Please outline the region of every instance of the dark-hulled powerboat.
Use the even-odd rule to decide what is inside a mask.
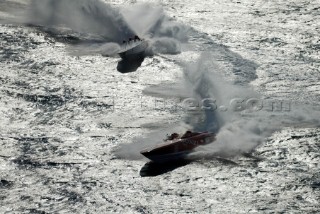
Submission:
[[[188,131],[180,137],[177,133],[174,133],[165,140],[164,143],[156,145],[155,147],[148,149],[143,149],[140,153],[149,159],[155,162],[167,162],[173,160],[182,159],[186,157],[186,155],[192,152],[194,148],[211,143],[215,140],[215,136],[213,133],[205,132],[194,132]]]

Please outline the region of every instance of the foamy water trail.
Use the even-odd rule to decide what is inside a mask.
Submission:
[[[153,94],[156,96],[166,98],[175,97],[182,98],[185,100],[189,99],[193,102],[183,106],[181,113],[185,115],[185,119],[172,127],[147,134],[139,139],[135,139],[132,144],[124,144],[120,145],[116,153],[121,158],[135,159],[142,156],[139,153],[143,148],[152,146],[160,142],[164,139],[166,134],[170,134],[174,132],[183,133],[187,130],[200,131],[209,131],[217,134],[219,142],[226,141],[230,142],[234,139],[241,137],[243,140],[240,145],[231,144],[226,147],[221,147],[220,143],[216,143],[204,148],[208,152],[223,154],[226,153],[230,154],[234,151],[238,152],[240,147],[243,151],[249,151],[256,147],[263,137],[260,137],[258,132],[252,123],[244,126],[240,111],[234,111],[224,112],[219,110],[218,105],[227,105],[231,99],[241,97],[245,99],[254,97],[257,98],[260,96],[249,87],[235,85],[233,82],[226,81],[222,75],[224,71],[209,53],[203,53],[196,62],[182,63],[183,69],[183,78],[170,87],[167,85],[145,88],[144,93],[149,95]],[[207,108],[202,108],[201,103],[206,99],[212,102],[205,104]],[[195,110],[192,106],[197,106]]]
[[[238,112],[228,112],[226,115],[220,107],[228,105],[232,99],[239,97],[246,99],[247,98],[259,97],[259,95],[250,88],[236,85],[231,82],[225,80],[222,76],[225,72],[208,52],[206,52],[201,54],[200,58],[196,62],[184,64],[184,80],[181,85],[184,85],[185,90],[189,90],[189,93],[192,98],[196,99],[204,115],[204,121],[199,123],[193,124],[195,130],[200,131],[205,131],[218,132],[220,128],[238,114]]]
[[[193,129],[203,131],[212,131],[217,133],[217,140],[213,143],[199,149],[209,152],[221,155],[232,155],[242,154],[253,150],[275,132],[285,127],[295,126],[320,127],[320,111],[311,106],[295,103],[288,100],[272,101],[265,102],[262,97],[252,88],[239,85],[225,80],[220,74],[224,72],[218,65],[210,55],[210,53],[203,53],[197,62],[186,65],[184,71],[186,89],[192,89],[193,97],[199,101],[205,98],[209,98],[215,101],[215,108],[211,109],[203,109],[204,120],[193,124]],[[271,103],[272,110],[267,106],[267,102]],[[192,118],[192,115],[187,116]]]
[[[197,115],[192,111],[185,110],[186,117],[184,122],[189,125],[196,131],[209,131],[217,133],[217,140],[211,144],[203,147],[199,147],[198,151],[204,151],[208,154],[213,154],[221,156],[233,156],[253,151],[256,147],[262,143],[276,131],[278,131],[285,127],[320,127],[320,110],[312,106],[292,102],[289,100],[276,101],[272,100],[263,100],[263,96],[256,92],[252,87],[240,85],[231,81],[227,81],[223,74],[227,73],[215,60],[210,53],[203,53],[197,61],[184,64],[184,80],[176,83],[174,87],[179,89],[178,91],[170,90],[164,90],[160,87],[152,87],[145,90],[161,97],[190,97],[197,105]],[[203,104],[202,100],[210,100],[210,104]],[[190,106],[194,106],[193,102]],[[200,157],[203,153],[199,153]]]
[[[119,7],[113,6],[101,0],[39,0],[21,1],[27,6],[15,8],[11,11],[15,16],[7,20],[2,20],[1,22],[24,24],[28,25],[39,26],[44,30],[49,30],[56,34],[62,34],[72,31],[92,41],[83,44],[79,44],[69,50],[72,52],[77,52],[77,55],[99,54],[108,55],[112,55],[118,52],[123,41],[127,41],[136,35],[149,41],[149,45],[148,54],[164,53],[171,54],[181,53],[180,42],[187,42],[189,27],[178,22],[167,16],[161,6],[152,4],[137,4]],[[96,39],[100,43],[95,43]]]
[[[69,1],[61,0],[32,0],[26,12],[27,18],[27,22],[29,23],[46,27],[65,27],[79,33],[88,34],[102,38],[104,41],[109,42],[119,43],[133,35],[134,33],[124,19],[119,10],[110,6],[110,5],[98,0],[67,0]]]

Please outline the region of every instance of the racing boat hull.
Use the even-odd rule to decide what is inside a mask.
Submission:
[[[186,138],[180,138],[172,140],[168,140],[163,143],[156,146],[150,149],[146,149],[141,151],[140,153],[149,159],[155,162],[166,162],[179,159],[184,159],[187,155],[193,151],[193,149],[201,145],[205,145],[214,141],[215,139],[214,135],[209,133],[200,133],[192,137]]]

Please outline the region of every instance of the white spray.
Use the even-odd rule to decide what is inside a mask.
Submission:
[[[68,30],[90,39],[92,42],[82,44],[71,48],[70,50],[77,51],[79,55],[95,54],[112,55],[118,52],[123,41],[127,41],[136,35],[150,41],[150,47],[147,54],[163,53],[174,54],[180,53],[180,42],[187,42],[189,27],[177,22],[166,15],[161,6],[150,4],[138,4],[116,8],[101,0],[33,0],[29,1],[23,1],[27,7],[20,7],[12,11],[16,17],[0,22],[14,22],[20,24],[24,24],[38,26],[45,30],[51,30],[55,33],[62,34]],[[99,43],[95,43],[98,39]]]
[[[160,142],[166,134],[180,129],[180,133],[188,129],[196,131],[210,131],[216,133],[217,139],[212,143],[202,147],[198,147],[197,154],[199,158],[203,155],[211,154],[217,156],[235,156],[253,151],[256,147],[262,143],[276,131],[289,126],[306,125],[316,127],[320,127],[320,112],[312,107],[295,103],[291,103],[290,108],[270,111],[267,106],[261,106],[262,97],[250,87],[237,84],[227,80],[223,75],[227,73],[214,59],[210,53],[203,53],[196,62],[183,64],[184,69],[183,80],[176,82],[172,88],[163,90],[165,86],[150,87],[144,90],[145,93],[154,94],[160,97],[188,97],[193,99],[200,103],[204,99],[209,99],[214,101],[214,108],[199,108],[197,114],[187,109],[183,112],[186,116],[184,121],[174,126],[175,130],[172,127],[148,134],[131,144],[123,144],[119,146],[118,156],[124,158],[139,158],[139,151],[144,147],[151,147],[155,144]],[[238,100],[243,100],[246,102],[234,102]],[[159,142],[154,140],[159,138]]]

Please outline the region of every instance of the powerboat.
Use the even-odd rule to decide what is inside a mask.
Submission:
[[[159,144],[154,147],[145,149],[140,152],[143,155],[149,159],[154,162],[158,162],[162,163],[174,160],[179,160],[183,159],[197,147],[200,146],[209,144],[216,140],[215,134],[207,132],[196,132],[188,131],[181,136],[176,133],[171,134],[167,139],[165,139],[163,143]]]

